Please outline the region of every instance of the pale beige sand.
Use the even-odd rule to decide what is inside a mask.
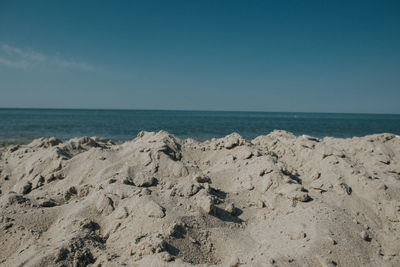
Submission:
[[[143,132],[134,140],[118,145],[100,138],[81,138],[62,142],[54,138],[33,140],[29,145],[11,146],[2,149],[0,164],[0,208],[0,266],[7,266],[211,266],[400,266],[400,137],[392,134],[382,134],[350,139],[325,138],[321,141],[307,136],[297,137],[288,132],[278,131],[246,141],[236,134],[203,142],[178,139],[164,131],[157,133]]]

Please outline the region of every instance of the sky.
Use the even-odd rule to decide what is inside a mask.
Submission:
[[[0,0],[0,107],[126,109],[223,110],[248,111],[371,113],[400,113],[400,1],[340,1],[266,1],[206,1],[99,1],[44,1]]]

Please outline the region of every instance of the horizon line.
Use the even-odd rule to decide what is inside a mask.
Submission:
[[[321,114],[343,114],[366,115],[400,115],[400,113],[381,113],[359,112],[331,112],[309,111],[262,111],[240,110],[215,110],[209,109],[211,110],[195,109],[153,109],[137,108],[139,109],[131,108],[63,108],[45,107],[41,108],[37,107],[0,107],[0,110],[10,110],[14,109],[19,110],[76,110],[99,111],[171,111],[194,112],[233,112],[256,113],[288,113]]]

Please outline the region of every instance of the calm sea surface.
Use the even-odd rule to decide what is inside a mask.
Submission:
[[[275,129],[282,129],[292,132],[296,135],[306,134],[318,137],[330,136],[337,137],[345,137],[362,136],[370,134],[386,132],[400,134],[400,115],[368,114],[340,114],[318,113],[289,113],[267,112],[231,112],[197,111],[116,110],[77,110],[55,109],[0,109],[0,142],[27,142],[35,138],[55,136],[62,139],[84,136],[100,136],[120,140],[133,139],[140,130],[153,131],[158,131],[162,129],[182,138],[190,137],[200,140],[227,135],[233,132],[237,132],[246,138],[253,138],[260,135],[265,135]]]

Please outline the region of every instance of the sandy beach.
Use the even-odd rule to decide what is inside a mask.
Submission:
[[[56,138],[42,138],[25,145],[6,146],[1,148],[0,171],[0,246],[0,266],[400,266],[400,137],[393,134],[380,134],[344,139],[326,137],[322,139],[305,136],[297,137],[288,132],[277,130],[249,141],[234,133],[223,138],[201,142],[191,139],[182,140],[166,132],[142,132],[133,140],[118,145],[107,139],[85,137],[62,141]]]

